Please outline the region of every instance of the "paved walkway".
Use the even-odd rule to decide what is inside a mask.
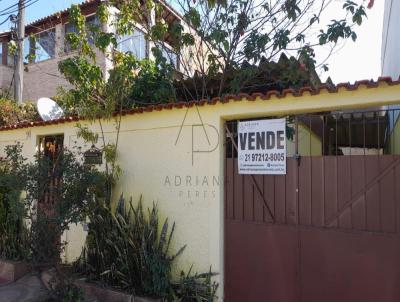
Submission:
[[[0,302],[41,302],[46,300],[47,296],[47,291],[42,284],[38,276],[32,275],[27,275],[14,283],[4,284],[0,284]]]

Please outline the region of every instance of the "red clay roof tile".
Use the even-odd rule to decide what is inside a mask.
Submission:
[[[185,107],[202,106],[206,104],[213,105],[220,103],[228,103],[232,101],[239,101],[245,98],[252,102],[257,98],[264,100],[268,100],[275,96],[279,98],[283,98],[291,95],[297,97],[301,97],[305,93],[313,95],[318,95],[324,90],[330,93],[337,93],[340,88],[343,88],[349,91],[357,90],[361,86],[368,88],[377,88],[380,83],[385,83],[390,86],[396,85],[400,85],[400,78],[397,80],[393,80],[389,77],[380,77],[377,81],[369,80],[363,80],[357,81],[353,84],[348,83],[340,83],[335,86],[329,85],[321,85],[317,90],[310,87],[303,87],[297,90],[291,89],[285,89],[281,92],[274,90],[263,93],[254,93],[250,95],[244,93],[240,93],[236,95],[230,94],[223,97],[215,97],[210,100],[204,99],[197,101],[170,103],[160,104],[126,110],[122,111],[121,115],[131,115],[139,113],[157,111],[176,108],[180,109]],[[24,122],[14,125],[8,125],[0,127],[0,131],[4,131],[16,129],[50,125],[71,122],[80,120],[79,116],[71,116],[51,121],[44,121]]]

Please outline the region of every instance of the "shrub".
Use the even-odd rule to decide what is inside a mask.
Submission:
[[[218,284],[212,281],[212,276],[216,275],[210,270],[208,273],[196,274],[192,274],[192,269],[190,269],[188,273],[181,272],[180,279],[176,282],[171,285],[173,289],[170,294],[168,298],[169,301],[196,302],[205,302],[214,301],[216,294]]]
[[[45,302],[81,302],[85,301],[84,294],[84,290],[78,287],[74,284],[74,280],[63,273],[58,271],[56,275],[51,279],[49,283],[50,287],[50,298]]]
[[[0,126],[16,124],[27,121],[33,121],[39,118],[35,105],[32,103],[24,103],[20,105],[11,100],[2,98],[0,96]]]
[[[59,261],[59,256],[63,246],[60,238],[63,232],[68,229],[70,224],[85,221],[88,214],[95,207],[93,203],[101,199],[104,178],[103,174],[86,165],[73,153],[66,149],[58,153],[54,161],[39,153],[33,162],[27,163],[21,154],[22,150],[22,144],[5,147],[6,156],[2,161],[0,167],[0,257],[15,260],[29,259],[33,264],[41,266],[55,264]],[[24,219],[30,220],[30,229],[25,228]],[[25,191],[25,196],[21,198],[21,191]]]
[[[175,223],[169,230],[169,223],[167,218],[161,226],[156,205],[144,212],[141,200],[134,209],[131,200],[126,211],[125,199],[121,196],[117,209],[113,211],[106,207],[101,207],[90,217],[89,232],[86,247],[76,265],[78,271],[93,281],[98,281],[108,286],[116,287],[135,295],[162,298],[172,301],[178,301],[183,297],[208,297],[208,300],[192,300],[184,298],[179,301],[213,301],[215,295],[214,284],[208,283],[201,280],[207,276],[211,278],[212,273],[192,276],[188,274],[177,283],[173,283],[171,273],[174,260],[184,251],[185,246],[181,247],[176,253],[170,254],[170,246],[175,228]]]
[[[25,184],[24,165],[23,163],[25,159],[21,156],[22,146],[19,144],[13,146],[9,146],[5,148],[6,157],[0,161],[0,258],[12,260],[24,260],[28,258],[30,254],[28,239],[28,232],[24,222],[25,213],[23,204],[20,200],[20,196]]]
[[[24,200],[27,211],[30,209],[28,217],[32,222],[30,231],[32,255],[32,260],[36,265],[56,263],[58,260],[64,244],[59,240],[64,231],[68,230],[70,224],[86,221],[87,216],[94,207],[94,202],[100,199],[103,185],[104,178],[101,173],[84,164],[82,160],[77,155],[66,149],[55,155],[56,159],[51,159],[41,154],[36,155],[34,162],[26,164],[26,187],[25,185],[26,196]]]
[[[98,208],[95,214],[90,216],[89,232],[87,244],[81,259],[81,270],[92,279],[100,281],[108,285],[128,291],[136,295],[159,296],[165,296],[168,292],[172,264],[176,257],[186,248],[182,247],[175,255],[169,255],[169,249],[174,230],[174,224],[169,232],[168,220],[165,221],[159,235],[159,224],[157,207],[155,206],[145,215],[140,201],[136,209],[129,203],[129,210],[125,210],[125,201],[122,196],[115,212],[104,206]]]

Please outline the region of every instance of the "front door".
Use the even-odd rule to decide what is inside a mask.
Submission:
[[[46,215],[54,215],[54,206],[57,199],[57,188],[61,181],[61,176],[58,169],[56,169],[57,162],[62,155],[64,136],[62,135],[54,135],[52,136],[45,136],[40,138],[39,143],[39,156],[43,159],[44,169],[46,169],[48,174],[43,185],[43,191],[38,201],[38,208],[46,213]]]

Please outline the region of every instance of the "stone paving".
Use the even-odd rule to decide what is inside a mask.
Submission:
[[[40,280],[38,276],[28,274],[14,283],[0,284],[0,302],[39,302],[46,301],[47,297],[47,291]]]

